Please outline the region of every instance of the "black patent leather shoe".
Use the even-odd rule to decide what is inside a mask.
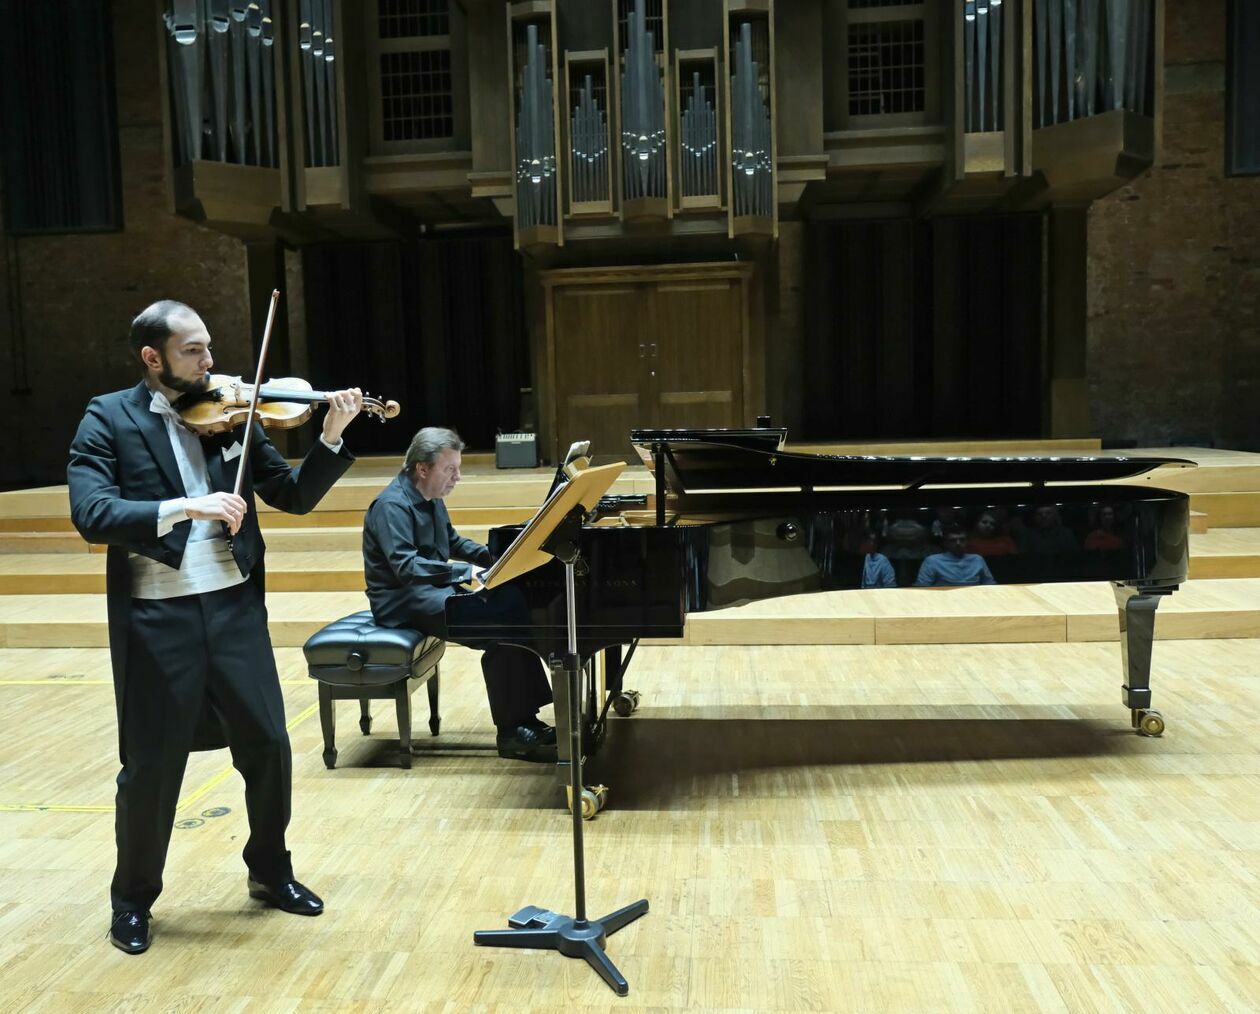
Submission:
[[[511,727],[500,728],[495,741],[499,757],[546,763],[555,763],[557,759],[556,734],[554,728],[540,722],[523,724]]]
[[[110,941],[114,946],[128,954],[139,954],[147,950],[151,943],[151,934],[150,925],[151,913],[147,911],[125,911],[114,913],[109,932]]]
[[[536,731],[539,737],[539,742],[545,745],[555,745],[557,741],[557,736],[556,729],[535,717],[522,724]]]
[[[294,880],[278,886],[272,887],[255,880],[251,877],[248,881],[249,897],[265,901],[287,913],[311,916],[322,914],[325,904],[316,894],[300,883]]]

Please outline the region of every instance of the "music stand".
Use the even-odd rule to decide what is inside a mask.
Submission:
[[[570,773],[570,807],[572,814],[574,862],[575,915],[571,917],[534,906],[526,906],[509,917],[509,929],[474,931],[474,944],[535,949],[554,949],[567,956],[585,959],[620,997],[629,994],[629,984],[603,950],[608,936],[648,911],[648,899],[642,899],[598,919],[588,920],[586,912],[582,807],[582,760],[580,705],[581,662],[577,651],[575,567],[580,555],[580,532],[584,515],[594,507],[625,467],[624,461],[584,470],[556,489],[500,559],[482,575],[481,584],[490,589],[556,558],[564,565],[567,624],[567,648],[563,664],[567,690]]]

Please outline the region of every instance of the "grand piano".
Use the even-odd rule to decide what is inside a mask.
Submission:
[[[1188,576],[1189,508],[1185,493],[1123,482],[1159,468],[1194,468],[1194,462],[1174,458],[1105,456],[889,456],[810,454],[785,450],[786,429],[766,428],[739,430],[636,430],[630,441],[655,480],[655,495],[606,496],[589,512],[581,529],[576,605],[579,653],[588,671],[582,702],[584,753],[597,749],[610,707],[627,715],[638,701],[623,680],[640,638],[681,638],[688,614],[781,596],[845,589],[964,583],[1028,584],[1108,580],[1115,591],[1122,648],[1122,701],[1138,734],[1158,736],[1165,721],[1151,706],[1150,667],[1156,607]],[[448,600],[448,626],[452,636],[490,637],[532,650],[557,671],[566,647],[564,568],[555,561],[511,581],[520,606],[511,619],[489,627],[466,620],[462,595]],[[563,679],[553,679],[562,765],[568,741]],[[520,526],[493,529],[489,543],[496,556],[509,546]],[[602,679],[596,679],[594,660],[602,653]]]

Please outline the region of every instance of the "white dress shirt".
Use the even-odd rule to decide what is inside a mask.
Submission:
[[[167,534],[179,523],[190,521],[191,527],[180,567],[176,569],[163,563],[135,553],[129,555],[133,598],[162,599],[211,592],[243,583],[249,576],[242,574],[228,546],[224,522],[216,520],[190,520],[186,512],[187,500],[212,493],[204,449],[198,435],[188,429],[163,393],[155,389],[149,409],[163,417],[186,496],[162,502],[159,508],[156,531],[159,538]],[[321,434],[320,440],[335,453],[340,450],[343,441],[331,445]]]

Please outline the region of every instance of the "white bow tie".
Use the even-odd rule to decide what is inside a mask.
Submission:
[[[188,430],[179,413],[170,403],[162,392],[154,392],[149,410],[155,413],[172,420],[182,429]]]

